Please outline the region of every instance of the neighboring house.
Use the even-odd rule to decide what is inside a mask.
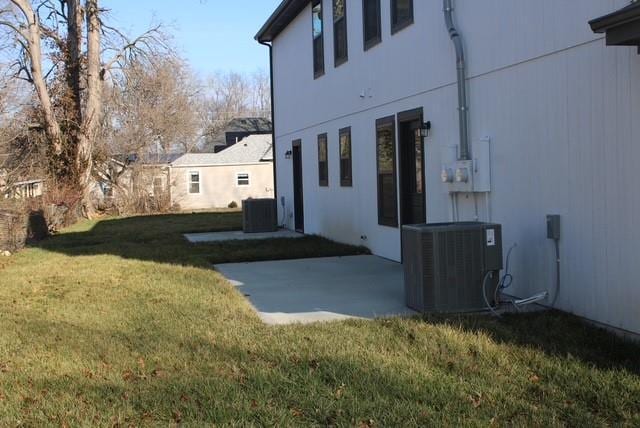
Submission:
[[[197,153],[185,154],[171,164],[171,204],[182,210],[199,210],[225,208],[235,205],[239,207],[243,199],[274,197],[274,183],[272,145],[271,135],[252,135],[218,153]]]
[[[155,209],[169,209],[169,191],[170,163],[183,155],[173,153],[165,154],[153,153],[145,155],[134,154],[113,156],[108,163],[97,170],[100,178],[97,183],[102,193],[102,197],[107,204],[125,205],[137,199],[143,198],[153,205]],[[120,192],[113,189],[116,184]]]
[[[44,180],[40,179],[35,180],[29,180],[12,183],[5,187],[0,181],[0,190],[4,195],[5,198],[12,199],[26,199],[35,198],[43,195],[44,191]]]
[[[272,132],[272,125],[270,120],[265,118],[237,118],[233,119],[226,125],[224,130],[215,136],[209,136],[205,138],[205,145],[199,151],[203,153],[216,153],[225,149],[241,141],[245,138],[251,135],[270,135]]]
[[[274,160],[277,173],[277,195],[286,201],[280,212],[288,227],[352,244],[366,245],[374,254],[401,261],[401,225],[410,223],[482,220],[503,223],[505,251],[517,242],[510,264],[515,280],[509,292],[524,298],[544,289],[553,290],[556,259],[553,241],[547,240],[546,214],[561,214],[562,226],[560,243],[562,287],[556,307],[620,329],[640,334],[640,228],[636,225],[640,212],[637,162],[640,156],[640,58],[636,48],[606,45],[638,45],[640,38],[640,2],[594,24],[594,30],[607,32],[606,38],[593,32],[588,22],[630,4],[627,0],[585,0],[455,1],[454,21],[466,52],[466,85],[459,104],[456,64],[465,65],[457,57],[445,20],[442,0],[284,0],[257,35],[258,42],[271,45],[276,142]],[[459,130],[468,118],[468,142]]]
[[[9,155],[0,155],[0,198],[11,199],[26,199],[38,197],[43,195],[45,180],[43,179],[29,179],[28,175],[17,181],[11,181],[7,170],[1,167],[9,160]],[[12,180],[16,180],[14,176]]]

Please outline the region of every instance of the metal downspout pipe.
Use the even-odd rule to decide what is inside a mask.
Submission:
[[[466,75],[466,65],[463,41],[461,36],[455,26],[453,19],[453,11],[452,0],[443,0],[445,22],[447,30],[454,45],[456,54],[457,70],[458,103],[459,117],[460,144],[459,157],[460,160],[470,160],[471,158],[469,143],[468,109],[467,100]]]
[[[259,40],[258,43],[269,48],[269,62],[270,84],[270,100],[272,135],[272,145],[273,167],[274,197],[277,201],[278,197],[277,182],[277,167],[276,144],[275,114],[274,82],[274,72],[273,49],[273,44]]]

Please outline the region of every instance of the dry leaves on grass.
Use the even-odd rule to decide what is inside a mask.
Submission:
[[[474,408],[478,408],[481,406],[483,399],[482,393],[474,393],[476,394],[470,396],[469,398]]]
[[[336,389],[335,395],[336,399],[340,399],[343,397],[346,386],[343,382],[337,390]]]

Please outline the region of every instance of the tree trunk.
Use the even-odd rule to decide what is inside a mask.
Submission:
[[[86,215],[91,217],[95,211],[91,197],[92,164],[93,160],[92,156],[94,144],[99,132],[102,110],[103,79],[101,61],[101,23],[99,16],[98,0],[86,0],[87,28],[87,81],[86,108],[83,126],[77,142],[76,161],[76,169],[79,181],[84,197],[83,204]]]
[[[51,99],[46,84],[42,68],[41,28],[38,19],[31,5],[29,0],[11,0],[14,5],[19,8],[25,17],[27,24],[27,28],[22,31],[21,35],[25,38],[27,43],[31,69],[29,71],[30,77],[34,86],[40,102],[44,118],[45,131],[52,147],[53,151],[56,156],[62,155],[63,151],[63,139],[60,126],[55,116]]]

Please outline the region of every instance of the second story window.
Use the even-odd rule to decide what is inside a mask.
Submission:
[[[347,28],[346,5],[346,0],[333,0],[333,9],[334,49],[335,65],[336,67],[344,63],[348,60],[348,43]]]
[[[312,20],[313,42],[313,55],[314,77],[317,78],[324,74],[324,41],[322,4],[322,0],[314,0],[312,7]]]
[[[414,23],[414,19],[413,0],[391,0],[391,11],[392,29],[392,33],[395,33]]]
[[[381,17],[380,0],[363,0],[363,23],[364,45],[364,49],[367,50],[381,42]]]
[[[352,152],[351,129],[349,126],[348,128],[344,128],[339,131],[340,164],[340,184],[344,187],[351,187],[353,183],[352,174]]]

